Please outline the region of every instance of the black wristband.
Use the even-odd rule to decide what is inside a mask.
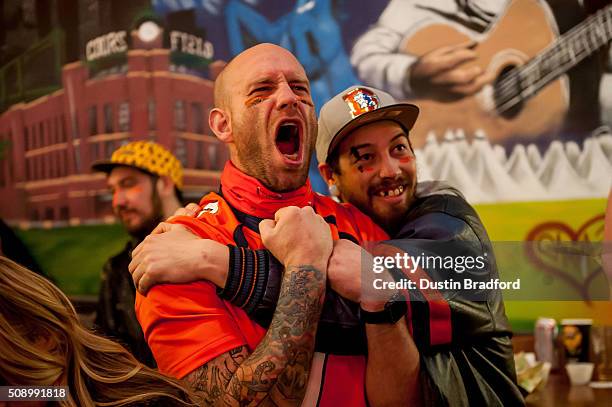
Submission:
[[[255,263],[254,272],[255,272],[252,290],[243,307],[249,315],[259,306],[265,292],[266,285],[268,280],[269,266],[269,257],[270,255],[268,251],[264,249],[254,251],[254,259]]]
[[[247,248],[242,248],[243,252],[244,260],[243,281],[240,286],[238,294],[234,300],[231,300],[233,304],[239,307],[243,307],[247,300],[252,289],[254,282],[255,267],[254,260],[254,250]]]
[[[283,271],[283,266],[265,249],[258,250],[246,249],[228,244],[229,252],[229,262],[227,279],[224,289],[217,288],[217,292],[220,297],[244,309],[246,313],[258,323],[265,327],[269,326],[278,298]],[[249,255],[251,256],[249,261],[246,260]]]
[[[266,249],[265,252],[267,264],[267,268],[262,276],[265,275],[265,279],[260,299],[247,311],[250,317],[256,321],[260,325],[266,328],[269,327],[278,301],[284,268]]]
[[[229,260],[228,271],[225,288],[217,288],[217,293],[219,297],[230,301],[237,296],[242,276],[243,261],[243,257],[241,248],[231,245],[226,245],[229,249]]]

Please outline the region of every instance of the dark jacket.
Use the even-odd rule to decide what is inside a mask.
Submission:
[[[131,260],[131,252],[138,242],[129,241],[122,251],[108,260],[103,267],[95,324],[97,331],[112,339],[116,340],[126,347],[139,361],[151,367],[157,367],[154,358],[146,342],[140,325],[136,317],[134,308],[135,300],[135,289],[131,275],[128,270],[128,266]]]
[[[421,365],[430,388],[428,404],[455,406],[482,405],[490,406],[499,405],[524,405],[524,401],[516,381],[510,326],[507,319],[501,293],[496,289],[482,294],[484,298],[478,301],[467,299],[456,291],[443,292],[450,311],[452,338],[451,343],[439,345],[432,344],[430,332],[429,303],[422,301],[412,301],[412,313],[413,335],[421,354]],[[427,247],[431,247],[431,241],[448,243],[465,251],[473,250],[471,256],[486,252],[491,255],[487,278],[497,278],[497,270],[492,247],[485,229],[475,211],[457,191],[437,182],[420,183],[415,201],[408,212],[403,227],[394,237],[393,244],[400,248],[413,248],[421,243]]]
[[[411,290],[410,309],[412,334],[421,356],[421,374],[426,404],[440,406],[519,406],[525,404],[516,381],[510,329],[500,292],[493,290],[482,293],[478,301],[460,295],[454,290],[442,291],[443,300],[435,304],[419,296],[419,290]],[[475,279],[488,279],[497,277],[497,270],[490,241],[479,217],[458,191],[439,182],[425,182],[418,185],[415,201],[411,206],[399,231],[388,244],[395,246],[399,252],[414,254],[415,249],[433,251],[442,243],[444,248],[460,248],[463,255],[477,255],[485,251],[491,254],[486,276],[469,276]],[[328,289],[317,332],[316,350],[336,354],[365,354],[367,350],[365,333],[359,318],[359,305],[351,302]],[[277,262],[271,261],[266,290],[262,301],[248,314],[263,326],[269,326],[278,296],[282,270]],[[446,270],[428,270],[431,280],[438,280]],[[445,340],[440,330],[448,330]]]

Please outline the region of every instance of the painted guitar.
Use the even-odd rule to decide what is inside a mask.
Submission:
[[[468,135],[479,129],[483,129],[491,141],[501,142],[511,135],[533,138],[545,133],[554,133],[561,126],[569,105],[568,88],[564,74],[581,61],[609,42],[612,37],[612,5],[607,6],[559,37],[549,9],[538,0],[514,0],[476,46],[477,59],[464,65],[469,66],[475,65],[495,74],[496,80],[475,95],[452,102],[438,102],[430,100],[410,100],[421,108],[421,114],[411,134],[416,146],[422,145],[428,132],[434,130],[439,137],[448,129],[464,129]],[[432,24],[414,34],[406,43],[406,51],[419,57],[442,46],[462,43],[472,38],[453,27],[443,24]]]

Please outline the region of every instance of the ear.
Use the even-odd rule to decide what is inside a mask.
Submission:
[[[157,181],[156,185],[157,191],[159,196],[163,198],[174,195],[174,187],[175,187],[174,183],[169,176],[160,176]]]
[[[319,165],[319,171],[321,175],[327,184],[330,195],[337,200],[341,199],[341,195],[336,178],[336,175],[328,164],[324,163]]]
[[[329,186],[330,186],[335,184],[334,174],[332,168],[326,163],[321,163],[323,164],[319,164],[318,168],[321,175],[324,180],[327,184]]]
[[[217,138],[224,143],[233,143],[233,134],[231,128],[231,121],[229,116],[227,112],[219,108],[213,108],[209,115],[209,125],[210,129],[214,132]]]

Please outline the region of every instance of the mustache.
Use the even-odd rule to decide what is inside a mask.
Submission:
[[[414,184],[415,180],[409,177],[405,176],[400,176],[393,178],[385,178],[378,182],[368,188],[368,192],[371,194],[374,194],[382,190],[386,190],[393,189],[397,188],[401,186],[406,186],[410,187]]]

